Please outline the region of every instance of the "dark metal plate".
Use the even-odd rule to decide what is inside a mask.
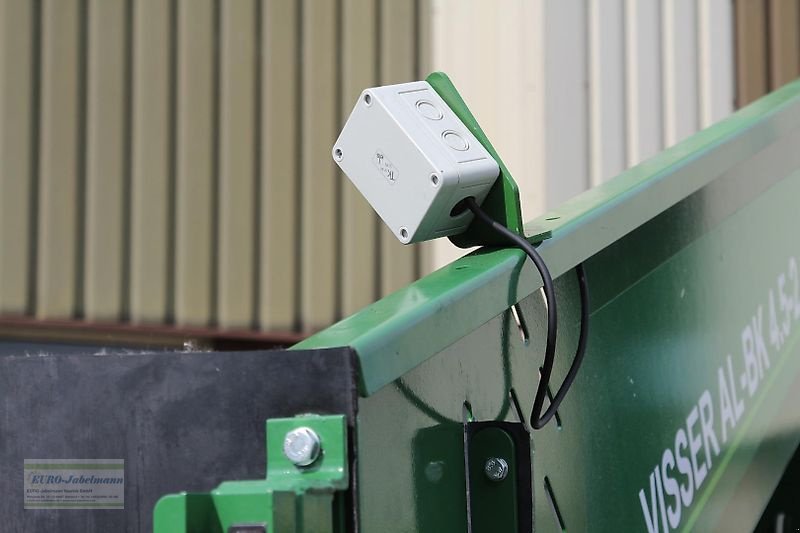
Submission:
[[[162,495],[184,490],[209,491],[225,480],[263,478],[265,470],[265,419],[311,412],[347,414],[352,428],[356,402],[354,357],[349,349],[285,351],[182,353],[110,353],[102,348],[0,343],[0,458],[0,513],[3,531],[151,531],[153,506]],[[111,458],[125,460],[125,510],[46,509],[23,510],[23,462],[25,458],[82,459]]]

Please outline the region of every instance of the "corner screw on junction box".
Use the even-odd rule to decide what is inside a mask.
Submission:
[[[509,469],[507,462],[501,458],[496,458],[492,457],[487,460],[484,467],[484,471],[488,479],[494,482],[498,482],[502,481],[507,477]]]
[[[288,432],[284,438],[283,447],[284,455],[295,465],[299,467],[304,467],[313,464],[319,457],[322,450],[320,438],[316,432],[308,427],[299,427]]]

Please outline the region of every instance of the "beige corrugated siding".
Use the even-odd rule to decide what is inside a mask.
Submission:
[[[300,238],[299,170],[301,158],[299,138],[300,125],[298,121],[300,100],[299,55],[302,38],[301,31],[300,4],[294,0],[274,0],[262,4],[262,62],[260,83],[261,89],[261,146],[259,264],[259,323],[262,329],[288,329],[303,323],[299,310],[299,249],[297,245]]]
[[[173,5],[162,0],[136,0],[133,11],[132,140],[130,247],[130,316],[133,321],[158,323],[168,320],[171,314],[170,304],[172,287],[169,283],[173,254],[170,247],[173,228],[171,223],[174,149],[172,128],[174,115],[172,92],[175,71],[173,63]]]
[[[335,321],[337,296],[336,265],[337,240],[340,233],[336,225],[336,168],[331,165],[330,140],[335,138],[339,121],[336,100],[331,101],[330,96],[335,97],[338,72],[337,33],[336,25],[331,23],[337,16],[337,3],[333,0],[303,0],[302,26],[303,40],[301,47],[301,149],[302,157],[300,162],[302,211],[301,228],[301,314],[309,326],[316,327]]]
[[[375,215],[331,161],[330,148],[360,90],[370,85],[419,79],[419,0],[41,0],[0,0],[0,312],[50,319],[79,319],[269,330],[310,330],[323,327],[414,279],[421,270],[419,252],[400,246],[392,235],[381,230]]]
[[[769,0],[769,25],[770,83],[773,90],[797,78],[800,74],[800,0]]]
[[[81,278],[79,270],[82,250],[79,219],[81,215],[82,199],[79,191],[85,168],[85,162],[82,155],[85,144],[85,110],[83,106],[85,55],[82,38],[85,28],[82,10],[83,4],[78,0],[62,0],[42,2],[40,123],[38,142],[39,167],[38,184],[38,219],[35,315],[40,318],[56,318],[80,313],[78,302]]]
[[[125,0],[90,0],[89,8],[88,51],[86,110],[86,145],[85,264],[85,317],[92,320],[115,319],[122,309],[124,248],[124,197],[127,157],[127,117],[125,104],[127,96],[126,48],[127,32]]]
[[[256,66],[257,44],[256,40],[258,20],[254,0],[221,2],[220,73],[219,179],[216,193],[219,200],[218,246],[216,256],[218,264],[218,321],[221,326],[243,328],[251,326],[254,322],[256,289],[254,281],[255,262],[256,196],[256,150],[257,100],[255,96],[257,71]]]
[[[736,34],[737,106],[743,106],[772,90],[776,89],[800,76],[800,2],[796,0],[735,0]]]
[[[766,93],[769,87],[767,45],[766,41],[767,33],[767,21],[766,12],[767,0],[736,0],[735,7],[736,33],[736,77],[737,87],[736,104],[740,107],[749,103]]]
[[[180,325],[205,325],[211,320],[214,297],[213,271],[215,232],[214,202],[216,129],[215,114],[216,69],[215,56],[215,28],[216,14],[214,0],[195,0],[190,3],[179,2],[177,14],[177,93],[182,96],[176,99],[175,177],[176,181],[175,210],[175,322]]]
[[[381,52],[380,59],[380,85],[399,83],[415,78],[418,56],[416,4],[414,0],[382,0],[379,7],[380,17],[379,48]],[[419,262],[419,247],[411,247],[402,245],[385,225],[380,224],[381,287],[382,293],[390,293],[406,285],[415,279]]]
[[[38,76],[38,44],[34,45],[38,34],[39,14],[29,0],[0,0],[0,300],[0,312],[7,314],[23,314],[33,311],[32,292],[34,280],[35,212],[32,199],[35,194],[35,169],[38,162],[35,150],[38,145],[38,136],[36,127],[38,123],[37,84],[34,76]]]
[[[378,281],[380,277],[377,264],[379,220],[367,202],[343,174],[339,171],[338,182],[342,201],[341,218],[341,246],[351,253],[342,254],[340,281],[342,293],[342,314],[346,316],[352,314],[375,299],[379,293]],[[342,61],[341,66],[343,75],[340,122],[346,120],[352,106],[364,88],[378,85],[378,37],[373,25],[363,23],[377,20],[378,9],[377,0],[344,0],[342,6]]]

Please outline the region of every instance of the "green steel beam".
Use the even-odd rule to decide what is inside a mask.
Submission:
[[[554,277],[558,277],[704,187],[711,185],[721,176],[731,174],[762,152],[790,137],[800,124],[800,81],[796,81],[602,185],[586,192],[526,225],[525,232],[535,243],[543,233],[553,236],[538,247]],[[368,397],[541,288],[541,280],[519,250],[514,249],[484,250],[458,260],[296,345],[292,349],[350,346],[356,350],[360,363],[361,394]],[[771,185],[768,178],[755,180],[740,176],[742,188],[751,192],[758,188],[765,189]]]

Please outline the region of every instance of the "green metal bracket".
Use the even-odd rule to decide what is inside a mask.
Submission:
[[[469,446],[468,460],[470,491],[470,513],[473,532],[519,532],[517,477],[519,469],[516,460],[516,452],[515,445],[509,434],[496,426],[479,431],[472,439]],[[489,474],[492,470],[492,465],[487,465],[491,460],[493,465],[504,465],[494,467],[493,478]]]
[[[465,459],[467,471],[467,506],[472,533],[527,533],[533,530],[532,492],[531,473],[531,436],[523,423],[504,421],[473,421],[465,424]]]
[[[154,533],[216,533],[333,532],[342,531],[344,515],[337,508],[342,503],[335,498],[335,492],[346,490],[349,485],[347,427],[344,415],[321,416],[304,415],[293,418],[267,420],[266,426],[267,470],[266,480],[238,481],[225,482],[209,494],[182,493],[165,496],[157,503],[154,514]],[[309,466],[297,466],[284,455],[283,448],[286,435],[299,428],[309,428],[318,436],[321,449],[319,457]]]
[[[517,233],[523,233],[523,223],[518,186],[486,135],[447,75],[442,72],[434,72],[425,79],[442,98],[492,156],[500,167],[500,175],[485,200],[482,206],[493,218]],[[506,245],[507,243],[498,238],[497,234],[477,222],[473,222],[464,233],[450,237],[451,242],[462,248],[484,245]],[[546,230],[532,237],[533,243],[549,238],[550,232]]]

